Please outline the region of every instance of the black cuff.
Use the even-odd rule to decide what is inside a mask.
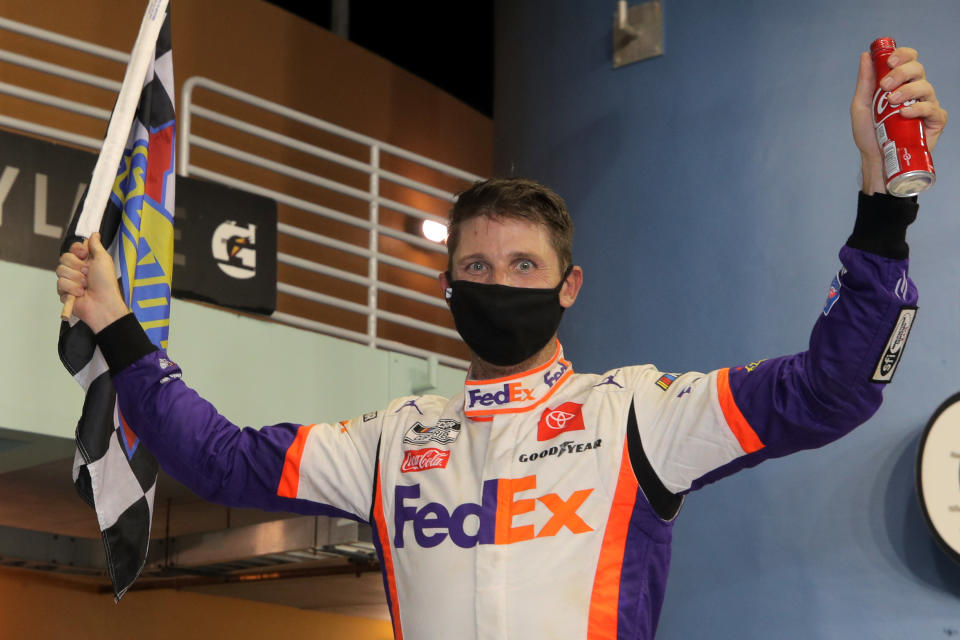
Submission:
[[[95,335],[95,339],[108,365],[111,375],[115,375],[144,356],[158,349],[149,339],[133,313],[128,313],[103,329]]]
[[[879,193],[868,196],[860,191],[858,199],[858,211],[854,230],[846,244],[850,247],[893,259],[906,259],[909,254],[909,247],[905,239],[907,226],[916,219],[918,208],[917,197],[901,198]]]

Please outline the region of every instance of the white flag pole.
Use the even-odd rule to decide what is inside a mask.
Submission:
[[[114,182],[119,164],[126,146],[148,68],[155,55],[156,42],[163,23],[169,0],[149,0],[122,84],[91,179],[89,188],[76,227],[76,235],[87,238],[99,229]],[[72,314],[74,296],[68,296],[60,316],[66,321]]]

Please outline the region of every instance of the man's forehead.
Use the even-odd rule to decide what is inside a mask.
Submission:
[[[462,223],[457,253],[463,255],[472,253],[493,251],[500,252],[535,251],[552,250],[549,231],[545,225],[525,219],[503,216],[478,216]]]

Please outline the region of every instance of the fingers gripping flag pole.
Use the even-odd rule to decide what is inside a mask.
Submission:
[[[149,1],[89,187],[66,232],[61,253],[74,242],[99,231],[104,245],[114,258],[124,298],[153,342],[162,348],[167,347],[173,251],[174,173],[175,128],[168,0]],[[61,360],[86,393],[76,432],[77,452],[74,460],[73,479],[80,496],[95,509],[116,599],[120,599],[135,580],[146,562],[157,474],[157,462],[142,446],[120,413],[106,364],[96,345],[92,331],[74,316],[62,322],[58,347]]]

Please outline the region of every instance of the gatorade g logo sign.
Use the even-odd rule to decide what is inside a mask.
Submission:
[[[469,390],[469,403],[468,410],[477,406],[487,407],[503,405],[515,401],[534,401],[533,390],[524,388],[520,382],[505,383],[501,389],[495,392],[476,389]]]
[[[553,409],[548,408],[543,413],[538,424],[538,441],[548,440],[568,431],[583,430],[585,427],[582,416],[582,404],[571,402],[566,402]]]
[[[441,503],[433,502],[419,505],[420,484],[395,487],[394,548],[405,547],[408,521],[417,545],[424,548],[436,547],[448,538],[458,547],[471,548],[479,544],[510,544],[545,537],[552,537],[564,530],[574,534],[586,533],[594,530],[577,513],[594,489],[577,490],[565,499],[554,493],[538,496],[527,493],[536,489],[536,475],[521,478],[488,480],[483,483],[481,503],[463,503],[450,510]]]
[[[256,262],[255,239],[256,225],[240,226],[235,221],[229,220],[220,224],[214,232],[211,243],[212,253],[220,269],[229,276],[238,279],[248,279],[256,276]]]

